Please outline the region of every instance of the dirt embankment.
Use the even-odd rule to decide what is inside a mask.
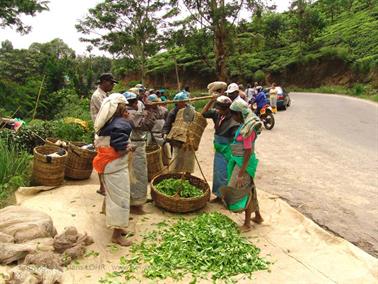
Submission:
[[[378,71],[373,71],[367,74],[353,70],[352,66],[343,60],[336,58],[322,58],[304,63],[293,63],[286,68],[278,72],[272,73],[268,73],[265,78],[265,84],[270,84],[273,82],[277,82],[282,85],[287,86],[294,86],[306,88],[313,88],[325,85],[335,85],[350,86],[356,83],[371,83],[373,86],[378,87]],[[187,85],[194,89],[205,89],[208,83],[216,80],[216,73],[202,72],[194,67],[180,70],[179,73],[181,87]],[[177,89],[177,82],[175,70],[171,70],[163,73],[150,74],[146,76],[145,85],[150,86],[159,87],[163,86],[172,89]],[[136,73],[129,73],[124,78],[124,82],[136,81],[140,81],[140,74]],[[233,78],[234,81],[246,83],[246,78]]]

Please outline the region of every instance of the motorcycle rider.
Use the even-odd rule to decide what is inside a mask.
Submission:
[[[253,103],[255,103],[257,104],[257,108],[255,112],[256,115],[259,115],[262,108],[268,104],[267,98],[262,86],[256,86],[257,94],[253,101]]]

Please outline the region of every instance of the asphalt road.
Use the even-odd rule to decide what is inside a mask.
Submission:
[[[378,256],[378,104],[349,97],[334,95],[299,93],[291,93],[292,105],[287,111],[280,111],[276,116],[276,127],[271,131],[263,131],[256,144],[256,149],[260,163],[257,173],[256,182],[257,187],[280,196],[300,211],[311,218],[320,225],[348,240],[373,255]]]

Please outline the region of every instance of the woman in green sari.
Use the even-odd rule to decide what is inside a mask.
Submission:
[[[261,130],[262,124],[258,117],[252,112],[244,100],[238,98],[231,104],[230,109],[234,119],[241,124],[235,134],[233,141],[230,146],[231,152],[231,156],[228,162],[228,185],[221,188],[222,199],[226,206],[230,211],[237,212],[245,211],[245,221],[242,229],[249,230],[250,228],[251,215],[253,211],[255,215],[252,221],[259,224],[264,221],[260,213],[257,198],[256,188],[254,184],[254,178],[258,162],[254,149],[257,136]]]

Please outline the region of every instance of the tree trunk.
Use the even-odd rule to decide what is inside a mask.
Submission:
[[[177,82],[177,89],[178,91],[181,90],[181,86],[180,82],[179,73],[177,61],[176,56],[174,56],[175,69]]]
[[[216,65],[216,73],[219,81],[227,81],[227,76],[225,60],[226,59],[225,44],[224,42],[225,38],[225,34],[224,27],[220,26],[219,25],[216,29],[215,34],[215,45]]]
[[[143,58],[142,61],[140,65],[141,69],[141,84],[144,85],[145,73],[144,62]]]
[[[225,7],[225,1],[221,0],[219,4],[219,8],[221,11],[217,11],[221,15],[218,21],[214,22],[215,26],[215,45],[216,65],[216,70],[217,76],[220,81],[227,81],[226,58],[225,41],[227,34],[226,28]],[[214,4],[218,2],[216,0]]]

